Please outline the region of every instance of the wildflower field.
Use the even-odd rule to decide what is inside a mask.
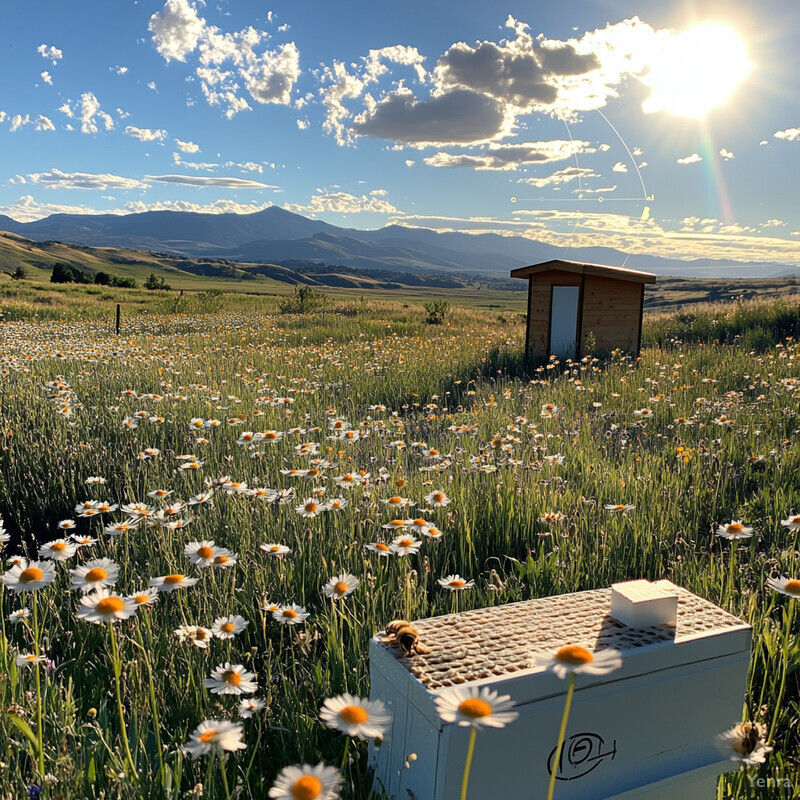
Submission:
[[[749,622],[755,631],[751,668],[740,721],[758,722],[772,751],[763,765],[732,763],[719,797],[776,797],[750,779],[757,774],[800,777],[798,635],[800,492],[800,350],[792,335],[800,323],[799,310],[753,304],[747,330],[726,336],[726,319],[743,308],[645,320],[645,347],[639,361],[619,353],[569,364],[527,365],[522,357],[523,323],[478,310],[454,310],[446,325],[425,325],[422,310],[385,304],[365,314],[277,315],[230,313],[141,317],[126,323],[117,337],[108,321],[0,322],[0,513],[4,522],[0,628],[0,797],[105,798],[375,798],[363,740],[379,735],[386,720],[369,702],[368,641],[394,618],[406,620],[596,588],[621,580],[667,578]]]

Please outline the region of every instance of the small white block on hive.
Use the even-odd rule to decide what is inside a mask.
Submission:
[[[678,596],[675,585],[666,580],[651,582],[644,579],[612,584],[611,608],[610,614],[613,618],[629,627],[636,628],[645,628],[656,625],[675,624],[677,619]]]

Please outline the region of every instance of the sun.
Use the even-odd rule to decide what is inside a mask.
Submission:
[[[748,58],[746,43],[735,29],[725,23],[705,22],[680,33],[671,34],[660,51],[652,59],[650,72],[641,80],[653,90],[642,106],[644,113],[663,111],[676,116],[695,118],[704,117],[710,111],[727,103],[754,65]]]

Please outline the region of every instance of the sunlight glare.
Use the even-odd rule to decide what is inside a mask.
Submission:
[[[653,90],[641,107],[646,114],[662,110],[676,116],[699,118],[704,116],[710,111],[725,104],[754,66],[748,58],[745,42],[735,29],[724,23],[707,22],[695,26],[686,31],[670,36],[662,50],[654,57],[649,74],[642,79]]]

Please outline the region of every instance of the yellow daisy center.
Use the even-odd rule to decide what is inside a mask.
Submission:
[[[414,524],[419,527],[424,527],[426,524],[426,520],[425,520],[421,518],[418,518],[413,520]]]
[[[464,716],[475,719],[490,716],[492,713],[492,707],[487,701],[477,698],[468,698],[460,703],[458,707],[459,712]]]
[[[271,552],[276,552],[280,550],[280,546],[278,545],[274,545],[269,548],[270,553]]]
[[[228,562],[230,560],[228,556],[223,555],[219,555],[214,558],[214,563],[217,564],[224,564]]]
[[[135,602],[140,605],[148,602],[149,598],[149,594],[138,594],[134,596]]]
[[[743,531],[744,527],[742,524],[734,523],[727,526],[727,533],[739,533]]]
[[[283,617],[290,619],[294,619],[298,617],[297,612],[292,609],[284,609],[281,613]]]
[[[462,587],[466,585],[466,581],[458,579],[456,580],[451,580],[448,585],[451,586],[458,588]]]
[[[307,512],[312,513],[316,511],[317,509],[317,504],[314,502],[309,502],[304,505],[304,510]]]
[[[98,613],[105,615],[111,615],[123,610],[125,606],[124,602],[121,598],[114,596],[110,597],[104,598],[97,602],[95,609]]]
[[[339,713],[340,716],[346,723],[354,725],[362,724],[369,719],[369,713],[363,708],[356,705],[348,705],[341,709]]]
[[[444,494],[439,492],[434,492],[433,497],[434,502],[441,502],[444,498]]]
[[[567,646],[559,649],[555,655],[556,660],[562,663],[573,665],[582,665],[594,662],[594,656],[587,649],[577,646]]]
[[[223,623],[221,626],[221,630],[229,633],[235,631],[235,625],[230,622],[226,622],[228,623]]]
[[[200,735],[199,740],[200,742],[205,744],[213,741],[219,731],[212,729],[204,732]]]
[[[378,550],[384,552],[389,550],[389,548],[386,544],[382,543],[379,543],[375,545],[376,550]]]
[[[237,671],[230,670],[223,673],[222,680],[226,683],[233,686],[237,686],[242,682],[242,677]]]
[[[315,800],[321,796],[323,789],[322,783],[316,776],[310,775],[304,775],[292,784],[291,790],[291,797],[295,800]]]
[[[408,538],[402,538],[398,543],[398,547],[402,547],[404,548],[412,546],[413,542],[414,541]]]
[[[348,583],[340,581],[334,585],[334,591],[341,594],[346,592],[350,588]]]
[[[388,498],[387,503],[392,504],[398,504],[402,502],[402,498],[395,496],[395,497]]]
[[[784,588],[786,592],[792,595],[796,595],[800,596],[800,580],[788,580]]]
[[[800,515],[793,517],[790,519],[790,523],[796,525],[800,524]]]
[[[62,542],[55,542],[51,547],[51,549],[58,551],[64,551],[66,548],[66,543]]]
[[[91,569],[86,573],[85,578],[86,582],[98,582],[107,579],[109,576],[108,572],[104,569],[97,567]]]
[[[201,546],[197,551],[197,555],[204,559],[212,557],[214,553],[214,551],[211,547],[207,546]]]
[[[181,574],[172,574],[165,577],[163,581],[164,585],[177,585],[183,582],[185,576]]]

